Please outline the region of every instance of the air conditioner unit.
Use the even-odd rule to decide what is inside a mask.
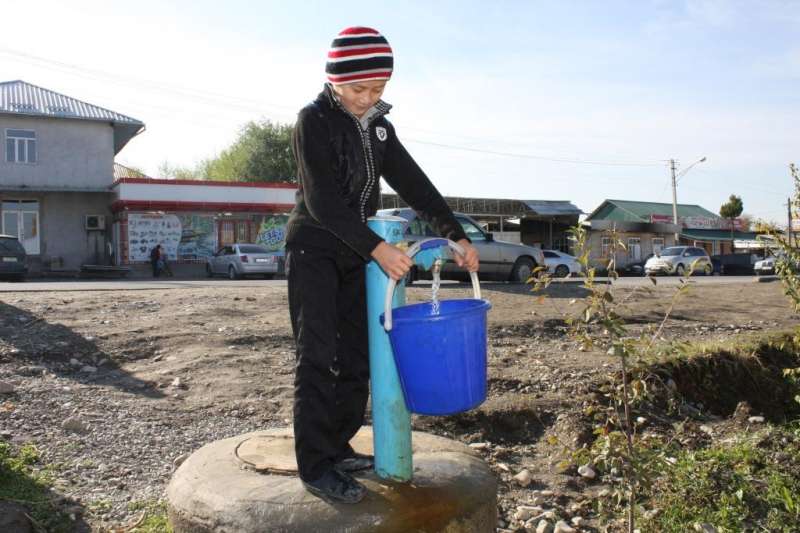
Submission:
[[[86,215],[85,220],[85,230],[105,230],[105,215]]]

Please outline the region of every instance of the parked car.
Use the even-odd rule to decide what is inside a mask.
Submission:
[[[762,260],[757,261],[754,266],[754,270],[757,275],[768,275],[777,273],[777,267],[779,263],[787,260],[786,254],[779,250],[775,255],[766,258]],[[794,266],[796,271],[800,271],[800,264]]]
[[[710,276],[713,272],[713,267],[711,259],[705,250],[699,247],[683,246],[672,246],[664,249],[657,255],[649,259],[645,264],[645,274],[650,275],[663,274],[683,276],[690,270],[694,273],[702,273]]]
[[[463,213],[455,213],[456,218],[479,253],[480,261],[479,279],[517,282],[522,283],[528,280],[538,266],[545,266],[545,259],[541,249],[536,247],[496,240],[491,233],[485,232],[474,219]],[[426,222],[418,217],[413,209],[407,208],[379,210],[378,215],[400,216],[408,221],[405,237],[410,243],[423,239],[438,236]],[[442,267],[442,279],[466,280],[468,275],[463,269],[457,266],[448,252],[449,258]],[[418,279],[430,279],[432,274],[413,267],[406,280],[409,284]]]
[[[28,273],[27,262],[27,257],[25,249],[16,237],[8,235],[0,235],[0,278],[23,281]]]
[[[206,261],[206,272],[209,277],[217,275],[226,275],[231,279],[238,279],[244,276],[253,275],[260,275],[268,279],[272,279],[279,270],[280,258],[263,246],[255,244],[244,244],[240,243],[223,247],[215,254]]]
[[[723,275],[754,275],[754,265],[756,262],[756,257],[751,254],[735,253],[733,254],[725,254],[712,256],[712,263],[714,267],[714,272]]]
[[[543,250],[544,259],[547,271],[557,277],[569,277],[573,274],[578,274],[582,271],[582,267],[576,257],[556,250]]]

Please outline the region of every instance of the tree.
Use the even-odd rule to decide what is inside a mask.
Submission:
[[[729,198],[728,202],[724,203],[720,208],[720,216],[730,221],[731,237],[731,252],[733,249],[734,220],[742,214],[743,210],[743,203],[741,197],[732,194]]]
[[[217,157],[201,162],[194,173],[201,178],[220,181],[232,181],[237,180],[259,182],[296,182],[296,166],[291,147],[293,125],[274,123],[268,120],[259,122],[252,121],[245,124],[241,129],[238,137],[230,147],[222,151]]]
[[[200,165],[194,168],[177,165],[172,165],[167,159],[158,166],[158,177],[163,178],[185,180],[203,179]]]

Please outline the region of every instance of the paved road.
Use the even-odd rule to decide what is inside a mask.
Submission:
[[[17,292],[78,291],[144,290],[162,290],[219,287],[246,287],[285,286],[286,280],[268,280],[250,279],[233,281],[222,278],[216,279],[188,280],[67,280],[52,281],[0,282],[0,293]],[[749,283],[756,281],[754,276],[699,276],[691,278],[691,282],[703,285]],[[619,279],[617,283],[622,286],[633,286],[652,283],[645,277],[627,277]],[[677,277],[658,277],[658,286],[668,286],[677,285],[679,281]],[[555,280],[555,283],[564,283],[575,284],[581,282],[580,278],[571,278],[567,280]],[[414,286],[430,286],[430,281],[419,281]],[[481,284],[489,288],[499,282],[485,282]],[[767,276],[761,281],[771,281],[777,279],[773,276]],[[607,278],[596,278],[604,282]]]

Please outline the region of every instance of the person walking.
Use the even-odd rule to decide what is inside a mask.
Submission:
[[[386,118],[392,106],[380,99],[393,72],[394,56],[387,39],[378,31],[367,27],[349,27],[338,34],[331,43],[326,66],[327,83],[316,99],[299,112],[292,141],[298,172],[296,203],[287,225],[287,274],[291,323],[296,346],[296,364],[293,421],[298,474],[307,491],[333,503],[358,503],[367,491],[350,473],[373,467],[373,458],[356,453],[348,443],[363,424],[369,388],[369,368],[365,270],[366,263],[373,260],[394,280],[400,280],[414,263],[400,249],[387,243],[367,227],[367,219],[375,214],[379,205],[381,177],[442,236],[460,243],[466,254],[455,254],[455,262],[473,272],[479,269],[479,257],[448,205],[399,140],[394,127]]]

